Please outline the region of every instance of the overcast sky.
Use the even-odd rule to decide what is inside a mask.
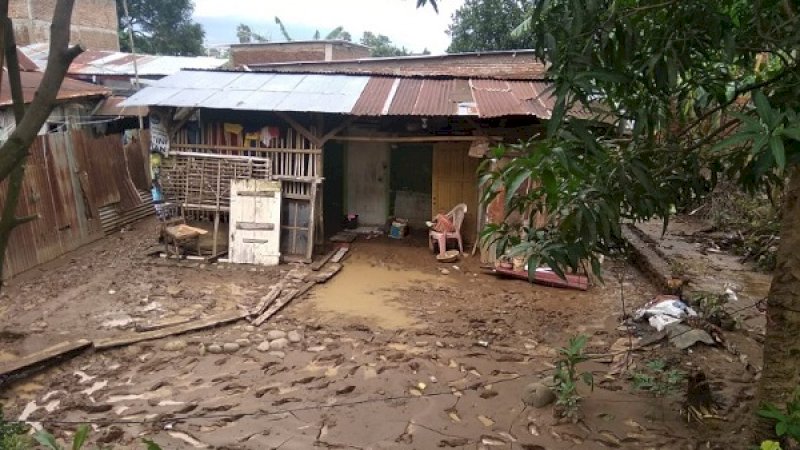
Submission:
[[[311,39],[317,28],[323,36],[341,24],[352,36],[356,43],[365,30],[386,35],[398,46],[404,46],[411,51],[420,52],[426,48],[435,54],[444,52],[450,41],[445,32],[451,21],[452,13],[462,4],[464,0],[439,0],[439,15],[430,6],[417,10],[415,0],[195,0],[194,19],[203,25],[206,31],[206,42],[211,45],[237,42],[236,27],[239,23],[248,24],[253,31],[265,35],[275,41],[283,41],[283,37],[274,21],[275,15],[281,19],[294,40]]]

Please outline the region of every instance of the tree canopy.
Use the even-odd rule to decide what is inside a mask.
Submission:
[[[362,36],[360,43],[370,48],[370,52],[371,56],[376,57],[403,56],[409,55],[411,53],[404,47],[398,47],[393,44],[389,37],[382,34],[376,34],[369,31],[365,31]]]
[[[240,43],[263,42],[267,42],[270,40],[263,35],[253,32],[250,26],[243,23],[240,23],[237,27],[237,37]]]
[[[549,64],[546,77],[553,82],[554,109],[544,138],[495,151],[496,161],[514,155],[503,167],[485,165],[486,200],[505,190],[508,212],[518,211],[530,219],[538,211],[548,218],[536,224],[493,225],[484,230],[484,238],[498,242],[498,251],[527,256],[531,270],[544,262],[560,273],[578,269],[586,259],[599,269],[596,254],[611,252],[621,240],[620,223],[660,217],[667,222],[674,205],[703,195],[722,176],[751,192],[766,192],[774,185],[786,186],[777,265],[767,302],[767,335],[764,347],[764,367],[759,386],[759,401],[785,404],[800,382],[797,355],[800,351],[800,263],[795,256],[800,243],[800,40],[797,2],[789,0],[552,0],[537,2],[515,34],[530,37],[538,57]],[[771,430],[762,423],[758,429],[762,438]]]
[[[531,36],[527,34],[512,36],[512,31],[523,20],[528,2],[521,0],[466,0],[464,4],[452,15],[452,23],[448,29],[448,33],[451,37],[451,43],[447,50],[449,53],[462,52],[500,50],[530,48],[532,41]]]
[[[125,17],[123,0],[117,0],[117,5],[120,34],[120,46],[123,51],[132,51],[127,29],[131,26],[134,37],[134,45],[137,52],[149,54],[187,56],[203,55],[205,51],[203,45],[205,33],[201,25],[192,21],[193,3],[189,0],[127,0],[129,17]]]

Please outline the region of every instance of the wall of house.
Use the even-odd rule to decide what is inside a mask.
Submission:
[[[91,110],[96,103],[88,102],[74,102],[63,104],[55,107],[45,124],[43,125],[38,134],[43,135],[55,131],[63,131],[70,129],[81,128],[83,123],[88,121]],[[10,106],[0,110],[0,141],[6,140],[15,129],[16,124],[13,112]]]
[[[71,41],[79,42],[89,49],[119,51],[117,11],[115,0],[76,0],[73,11],[71,29]],[[50,28],[53,13],[57,0],[11,0],[9,4],[9,17],[13,20],[16,42],[20,45],[47,42],[49,38]]]
[[[232,45],[230,51],[231,59],[234,66],[238,66],[254,64],[305,61],[325,61],[347,59],[364,58],[369,56],[369,49],[359,45],[354,45],[345,41],[338,42],[326,41],[300,41],[296,42],[266,43],[259,43]]]

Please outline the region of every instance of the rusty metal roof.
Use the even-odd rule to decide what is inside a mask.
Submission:
[[[110,96],[102,101],[101,105],[96,111],[94,115],[98,116],[121,117],[128,117],[147,116],[149,112],[147,107],[126,107],[121,104],[127,98],[120,96]]]
[[[546,66],[536,59],[533,50],[509,50],[499,51],[460,53],[439,55],[421,55],[394,57],[386,57],[325,61],[313,61],[249,64],[249,68],[258,71],[285,73],[350,74],[414,77],[445,77],[520,80],[544,80],[546,76]]]
[[[63,101],[73,99],[84,98],[109,95],[111,91],[104,87],[71,79],[65,77],[57,96],[57,100]],[[42,80],[43,73],[31,71],[21,71],[20,73],[23,96],[26,103],[30,103]],[[7,106],[12,104],[10,89],[5,67],[3,69],[4,73],[0,87],[0,106]]]
[[[549,120],[554,102],[548,90],[550,83],[543,81],[446,78],[392,77],[331,74],[303,74],[215,71],[183,71],[152,84],[125,101],[123,106],[165,106],[247,110],[338,113],[360,116],[473,116],[483,118],[507,116],[532,116]]]
[[[147,77],[170,75],[184,69],[214,69],[219,68],[226,64],[228,60],[210,57],[160,56],[139,54],[135,55],[129,53],[109,51],[87,50],[78,56],[70,66],[68,73],[72,75],[121,75],[134,76],[134,59],[136,63],[136,68],[140,76]],[[32,44],[19,49],[42,70],[46,67],[49,48],[47,44]]]

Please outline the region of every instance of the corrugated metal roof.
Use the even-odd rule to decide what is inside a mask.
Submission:
[[[138,54],[134,57],[131,53],[91,50],[87,50],[77,57],[70,66],[68,73],[74,75],[135,75],[133,60],[136,60],[139,75],[144,77],[151,76],[164,76],[173,74],[183,69],[214,69],[219,68],[226,64],[228,60],[210,57],[160,56]],[[46,67],[49,48],[48,44],[39,43],[21,47],[20,50],[42,70]]]
[[[57,95],[57,99],[62,101],[72,99],[109,95],[111,91],[104,87],[67,78],[65,78],[62,83]],[[43,73],[39,72],[25,71],[20,71],[20,75],[23,94],[24,99],[26,103],[31,102],[42,80]],[[6,106],[12,104],[12,102],[8,77],[5,73],[7,69],[3,68],[2,82],[0,85],[0,106]]]
[[[350,113],[368,81],[369,77],[279,74],[261,74],[238,72],[181,71],[177,74],[169,76],[136,93],[125,102],[125,106],[150,106],[207,107],[221,109],[260,110],[264,111],[271,110],[302,112]]]
[[[248,72],[200,71],[183,71],[158,81],[127,99],[124,106],[169,106],[268,111],[342,113],[360,116],[451,116],[464,115],[484,118],[520,115],[529,115],[544,119],[550,119],[553,101],[548,91],[549,82],[520,80],[494,80],[486,79],[377,77],[334,74],[295,74]]]
[[[148,107],[131,107],[127,108],[121,105],[125,98],[120,96],[110,96],[102,101],[101,105],[94,114],[97,116],[107,116],[116,117],[129,116],[133,117],[140,116],[148,116]]]

